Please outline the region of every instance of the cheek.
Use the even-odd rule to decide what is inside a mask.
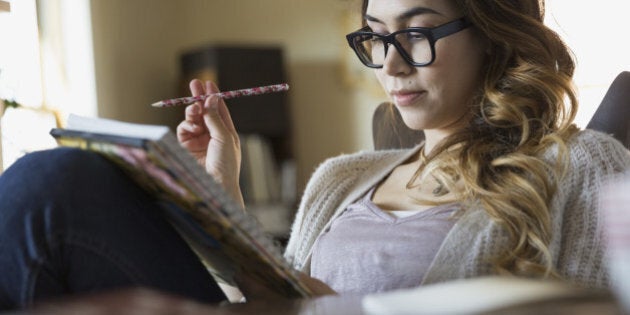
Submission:
[[[482,83],[482,74],[484,58],[484,54],[477,45],[462,45],[456,49],[454,48],[444,47],[438,55],[440,58],[439,65],[436,60],[436,66],[439,66],[441,72],[435,76],[440,77],[449,85],[448,89],[461,97],[465,94],[472,98],[474,93]]]
[[[386,85],[385,84],[386,80],[385,78],[386,76],[383,70],[381,69],[373,69],[373,72],[377,80],[381,86],[384,90],[386,89]]]

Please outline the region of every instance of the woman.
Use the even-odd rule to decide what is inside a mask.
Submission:
[[[630,158],[622,145],[606,135],[591,131],[579,131],[571,124],[577,105],[571,82],[574,65],[568,51],[555,34],[542,25],[542,7],[537,0],[488,1],[432,0],[366,0],[363,4],[365,28],[347,38],[364,64],[372,68],[410,128],[424,130],[426,141],[412,150],[365,152],[329,159],[318,168],[306,188],[285,254],[317,293],[375,292],[490,274],[508,274],[545,278],[557,277],[588,287],[606,287],[608,283],[596,198],[602,184],[630,166]],[[135,284],[145,285],[209,302],[224,298],[182,241],[168,225],[150,212],[155,203],[108,163],[89,153],[64,150],[54,150],[25,157],[0,178],[0,248],[0,265],[10,272],[0,274],[0,303],[12,307],[26,305],[37,298]],[[190,105],[178,130],[178,139],[243,206],[239,185],[240,145],[224,101],[212,96],[203,104]],[[194,95],[219,91],[213,83],[194,81],[190,85]],[[267,294],[243,278],[241,288],[249,298]],[[175,268],[155,266],[162,259]],[[25,188],[7,194],[17,184]],[[81,195],[66,187],[81,187]]]
[[[607,136],[591,131],[578,131],[572,123],[578,103],[572,87],[574,63],[568,50],[556,34],[543,25],[543,4],[537,0],[497,1],[364,0],[365,27],[347,37],[362,62],[372,68],[409,128],[425,131],[426,141],[410,151],[366,152],[331,159],[318,168],[307,187],[294,224],[286,255],[298,269],[320,279],[337,291],[365,293],[491,274],[512,274],[532,277],[559,278],[590,287],[606,287],[609,281],[604,260],[604,246],[598,219],[596,195],[604,181],[629,165],[628,155],[621,145]],[[199,105],[191,105],[179,130],[180,139],[236,196],[240,196],[234,164],[223,166],[215,161],[239,161],[239,150],[236,134],[223,103],[218,98],[207,101],[210,121],[203,122]],[[193,94],[218,91],[214,86],[193,82]],[[203,125],[208,126],[212,139],[205,138],[198,142],[198,135],[209,136]],[[211,114],[215,106],[219,115]]]

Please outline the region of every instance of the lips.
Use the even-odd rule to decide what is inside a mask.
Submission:
[[[422,96],[426,94],[426,91],[395,91],[390,93],[395,103],[400,106],[408,106],[412,104]]]

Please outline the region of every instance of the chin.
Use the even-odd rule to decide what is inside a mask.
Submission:
[[[421,120],[411,118],[411,117],[406,116],[402,115],[402,120],[405,126],[410,129],[420,131],[426,129],[427,125],[426,123]]]

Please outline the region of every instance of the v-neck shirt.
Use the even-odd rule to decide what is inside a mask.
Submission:
[[[331,223],[330,227],[317,239],[314,245],[311,266],[311,276],[321,280],[340,293],[350,293],[365,294],[419,286],[443,241],[455,222],[453,215],[460,206],[456,204],[447,204],[420,211],[409,210],[397,211],[384,211],[371,201],[375,189],[371,189],[366,195],[347,207],[343,213]]]

